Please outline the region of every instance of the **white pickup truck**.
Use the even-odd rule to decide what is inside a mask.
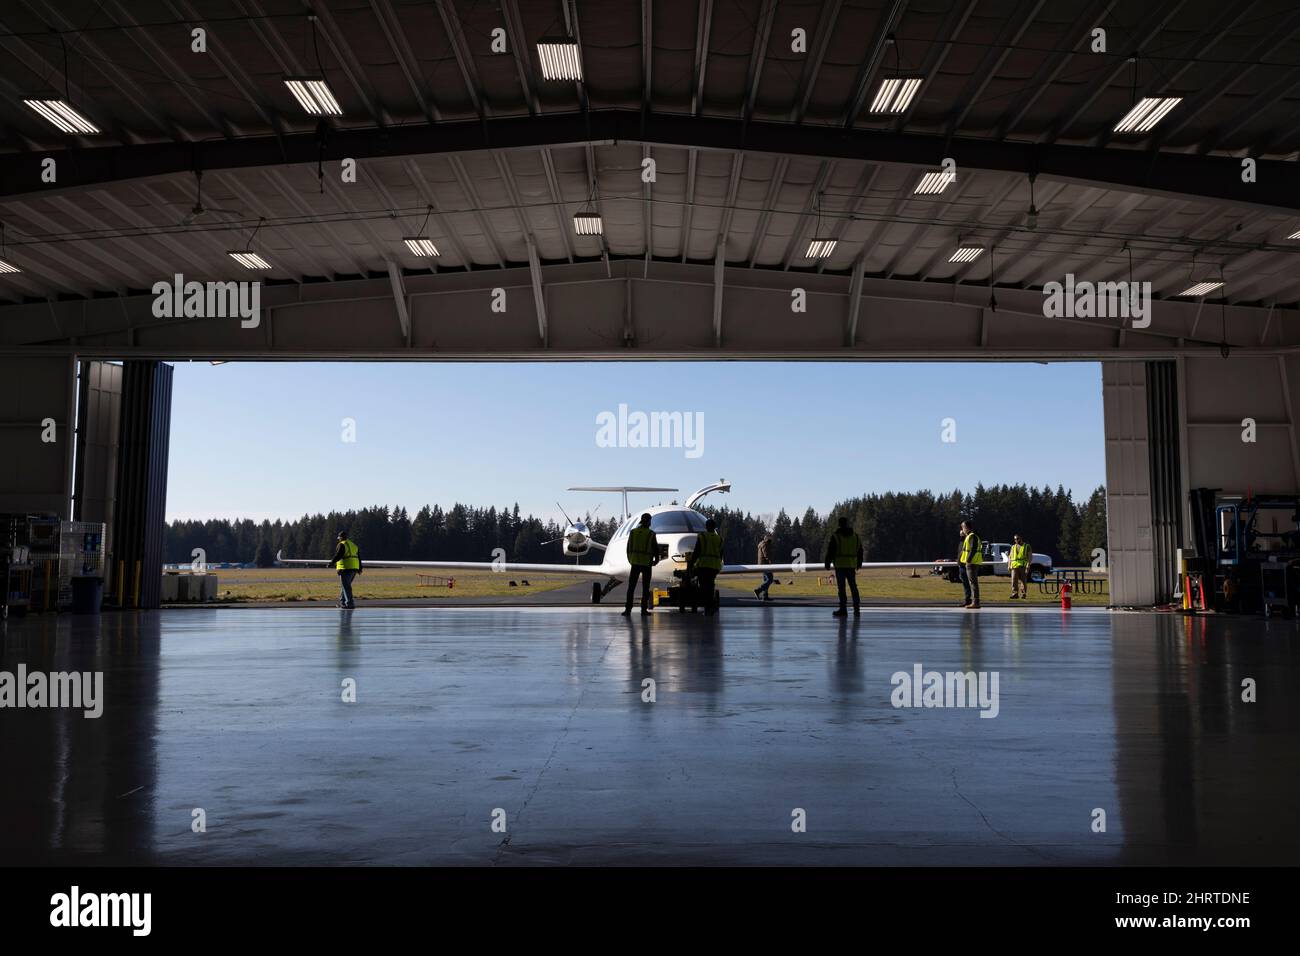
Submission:
[[[984,541],[982,549],[983,562],[980,566],[980,575],[1010,576],[1009,556],[1012,545],[1008,543]],[[1038,580],[1051,571],[1053,566],[1051,556],[1033,551],[1030,566],[1030,579]],[[954,583],[961,579],[956,566],[950,565],[933,568],[932,573],[942,575]]]

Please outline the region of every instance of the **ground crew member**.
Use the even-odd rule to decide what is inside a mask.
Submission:
[[[659,549],[656,535],[651,528],[651,517],[649,513],[643,513],[638,527],[632,529],[628,536],[627,555],[631,570],[627,586],[625,610],[621,612],[623,616],[630,616],[634,592],[638,578],[641,582],[641,614],[650,615],[651,567],[659,562]]]
[[[330,559],[337,569],[341,586],[339,607],[343,609],[355,609],[352,588],[353,579],[362,572],[362,565],[357,545],[349,539],[346,531],[339,531],[338,540],[333,557]]]
[[[860,614],[860,598],[856,577],[856,571],[863,561],[863,551],[860,538],[850,526],[848,518],[842,515],[838,520],[838,527],[829,539],[824,559],[825,570],[829,570],[834,566],[840,606],[833,616],[847,616],[846,584],[852,592],[855,616]]]
[[[723,540],[716,530],[716,522],[710,518],[706,522],[706,530],[698,534],[696,544],[688,564],[688,571],[695,574],[698,588],[705,598],[705,615],[713,615],[717,610],[714,598],[715,579],[722,568]]]
[[[1009,562],[1012,588],[1011,599],[1027,599],[1027,587],[1030,563],[1032,559],[1032,550],[1020,534],[1015,534],[1009,556]]]
[[[965,597],[963,608],[980,609],[979,579],[978,579],[979,567],[982,563],[982,544],[970,521],[962,521],[960,528],[961,545],[958,560]]]
[[[757,564],[766,565],[771,563],[770,551],[773,538],[770,532],[765,532],[757,547]],[[754,592],[756,597],[764,601],[771,601],[769,590],[774,581],[774,574],[770,571],[764,571],[762,583]]]

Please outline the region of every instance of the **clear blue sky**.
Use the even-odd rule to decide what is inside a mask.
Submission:
[[[680,488],[682,496],[723,476],[734,483],[730,499],[715,499],[760,515],[828,508],[840,500],[867,492],[970,489],[978,482],[1065,485],[1079,498],[1104,482],[1100,366],[1094,363],[1015,364],[635,363],[440,364],[432,363],[233,363],[217,365],[176,362],[167,518],[243,517],[276,519],[377,504],[405,505],[412,513],[425,503],[512,506],[544,517],[557,516],[556,499],[570,511],[587,511],[604,499],[600,517],[618,513],[616,496],[563,491],[570,485],[646,484]],[[597,415],[625,403],[630,410],[703,413],[702,455],[689,459],[684,448],[597,447]],[[356,419],[356,443],[341,441],[344,418]],[[956,419],[956,442],[941,441],[945,418]],[[634,506],[675,496],[633,496]]]

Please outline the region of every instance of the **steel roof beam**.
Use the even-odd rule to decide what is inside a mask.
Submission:
[[[639,110],[605,110],[584,114],[570,113],[391,127],[378,137],[374,130],[338,129],[331,133],[331,153],[360,159],[515,148],[622,143],[860,160],[934,168],[944,156],[955,156],[962,168],[1025,173],[1036,167],[1039,177],[1182,198],[1196,197],[1293,212],[1300,209],[1300,190],[1295,186],[1294,163],[1277,160],[1258,160],[1258,183],[1241,183],[1238,158],[1063,145],[1042,145],[944,137],[937,135],[812,126],[793,128],[790,124],[654,113],[643,116]],[[0,155],[0,195],[56,191],[121,180],[141,179],[200,168],[211,170],[317,163],[320,144],[314,132],[198,143],[155,143],[79,150],[75,167],[60,168],[59,185],[40,184],[41,152]]]

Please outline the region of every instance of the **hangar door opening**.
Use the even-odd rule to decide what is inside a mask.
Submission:
[[[778,594],[831,594],[816,573],[835,516],[848,514],[863,536],[868,560],[929,562],[956,557],[960,519],[972,516],[987,547],[1004,547],[1020,532],[1044,566],[1081,569],[1092,580],[1093,553],[1108,548],[1100,363],[593,362],[589,363],[194,363],[177,363],[169,484],[166,562],[184,566],[200,548],[210,564],[223,564],[221,590],[250,598],[327,599],[328,576],[271,567],[275,558],[329,558],[337,529],[348,527],[371,558],[490,561],[498,548],[513,562],[600,562],[600,552],[560,553],[567,525],[580,519],[596,541],[607,541],[623,519],[620,495],[570,488],[638,485],[669,490],[630,494],[630,509],[685,502],[696,490],[725,479],[731,490],[703,498],[699,508],[724,522],[728,562],[755,563],[762,531],[773,532],[772,561],[791,561],[796,548],[806,555],[811,574],[780,582]],[[899,570],[867,584],[877,599],[959,604],[961,588],[924,568]],[[467,596],[484,581],[441,573],[394,575],[375,573],[364,582],[393,597]],[[1104,561],[1090,603],[1109,603]],[[738,595],[751,600],[756,578],[736,583]],[[1034,585],[1034,601],[1055,602],[1055,595]],[[528,589],[551,583],[529,574]]]

